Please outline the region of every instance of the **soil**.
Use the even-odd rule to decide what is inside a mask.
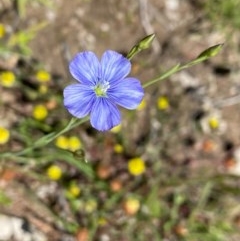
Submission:
[[[209,47],[221,43],[225,44],[219,55],[203,63],[176,74],[165,81],[146,89],[147,110],[137,115],[138,120],[128,126],[128,122],[123,120],[123,125],[125,129],[125,136],[129,141],[129,150],[127,155],[131,157],[131,152],[139,153],[153,159],[161,152],[162,157],[169,161],[168,165],[176,168],[176,172],[183,172],[182,166],[188,165],[187,171],[193,173],[201,167],[207,167],[210,172],[217,170],[223,171],[222,162],[240,146],[240,137],[239,124],[240,120],[239,101],[240,74],[238,69],[239,58],[237,50],[237,40],[240,35],[233,30],[229,39],[227,35],[227,31],[209,20],[202,6],[202,1],[158,0],[73,0],[69,1],[59,0],[52,1],[51,7],[47,7],[35,2],[29,5],[24,18],[19,18],[13,4],[6,0],[0,7],[0,12],[4,13],[0,19],[4,23],[9,25],[10,32],[16,29],[25,29],[43,22],[47,25],[40,30],[30,44],[33,58],[40,62],[50,72],[59,78],[61,89],[72,81],[68,71],[68,62],[76,53],[85,50],[92,50],[100,56],[105,50],[110,49],[126,54],[140,39],[151,33],[155,33],[156,37],[151,49],[142,52],[133,59],[132,75],[136,76],[144,83],[178,63],[185,63],[197,57],[201,52]],[[162,115],[155,108],[158,96],[167,96],[170,100],[170,109]],[[218,116],[221,124],[217,130],[211,130],[208,125],[209,116]],[[99,158],[91,138],[87,137],[90,142],[87,155],[96,159]],[[36,224],[46,233],[60,234],[55,230],[45,231],[44,222]],[[5,213],[14,213],[13,210],[4,209]],[[40,205],[37,209],[48,211]],[[18,217],[24,215],[20,209]],[[36,226],[30,213],[30,220]],[[11,117],[14,123],[17,118]],[[208,149],[213,150],[209,155]],[[26,210],[24,204],[22,210]],[[17,188],[13,186],[13,191]]]

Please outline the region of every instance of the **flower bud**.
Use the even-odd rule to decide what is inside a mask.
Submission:
[[[208,58],[216,56],[220,51],[222,49],[223,45],[224,44],[219,44],[212,46],[203,51],[197,58],[197,59],[201,58],[205,58],[208,59]]]
[[[128,59],[132,59],[134,55],[135,55],[145,49],[149,48],[151,45],[155,37],[155,34],[150,34],[152,35],[149,35],[145,37],[141,40],[140,39],[139,43],[134,46],[129,52],[127,56]]]

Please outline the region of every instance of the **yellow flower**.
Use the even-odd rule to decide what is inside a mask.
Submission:
[[[0,82],[2,86],[7,87],[12,87],[14,84],[16,80],[16,77],[14,73],[10,71],[5,71],[1,73],[0,76]]]
[[[10,136],[10,132],[5,128],[4,127],[0,127],[0,146],[2,144],[6,144],[9,140]]]
[[[81,148],[82,145],[80,140],[79,138],[75,136],[70,136],[72,137],[69,137],[68,149],[71,151],[75,151]]]
[[[47,117],[48,113],[48,112],[47,108],[43,105],[39,104],[40,105],[36,105],[33,109],[33,112],[32,113],[33,117],[37,120],[43,120]]]
[[[69,150],[74,152],[75,151],[79,150],[81,148],[82,144],[80,140],[77,136],[72,136],[68,138],[68,137],[62,135],[58,137],[55,142],[55,145],[60,148]]]
[[[100,217],[98,220],[99,227],[100,226],[105,226],[107,224],[107,220],[103,217]]]
[[[74,182],[72,182],[69,187],[68,190],[69,194],[73,197],[78,197],[80,195],[81,191],[80,187]]]
[[[116,134],[120,132],[121,130],[121,124],[118,125],[114,127],[110,130],[111,132]]]
[[[137,110],[141,111],[141,110],[145,109],[146,105],[146,101],[147,100],[143,99],[137,108]]]
[[[55,143],[56,146],[63,149],[68,149],[69,143],[69,141],[67,137],[62,135],[58,137],[57,136]]]
[[[211,117],[210,119],[209,117],[208,123],[211,129],[217,129],[219,126],[219,119],[215,117]]]
[[[138,199],[131,197],[133,198],[128,198],[124,203],[124,210],[125,210],[127,214],[132,215],[136,214],[139,211],[140,207],[140,201]]]
[[[163,96],[161,97],[159,97],[157,103],[158,108],[161,110],[165,110],[169,108],[169,102],[168,98],[167,98]]]
[[[0,24],[0,39],[4,37],[6,32],[5,26],[2,24]]]
[[[51,76],[47,71],[43,70],[39,70],[39,72],[38,70],[35,76],[38,81],[42,83],[49,82],[51,78]]]
[[[144,161],[140,158],[137,157],[137,158],[130,159],[128,163],[128,169],[129,173],[135,176],[142,175],[140,174],[144,173],[146,168],[145,165]]]
[[[91,213],[97,209],[97,204],[96,200],[92,199],[88,199],[90,200],[86,201],[85,206],[84,208],[87,213]]]
[[[46,94],[48,91],[48,86],[43,84],[41,84],[38,89],[39,93],[42,94]]]
[[[56,165],[51,165],[47,170],[47,175],[51,180],[55,180],[55,181],[60,179],[62,176],[62,171],[60,167]]]
[[[115,144],[113,148],[114,148],[114,152],[119,154],[122,153],[123,153],[124,149],[122,145],[120,144]]]

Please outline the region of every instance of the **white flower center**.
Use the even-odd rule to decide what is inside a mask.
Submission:
[[[97,97],[106,97],[106,93],[110,86],[109,82],[104,80],[103,81],[99,81],[99,83],[94,87],[94,91]]]

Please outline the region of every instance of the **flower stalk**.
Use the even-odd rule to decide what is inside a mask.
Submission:
[[[80,125],[84,123],[89,120],[89,119],[88,115],[87,117],[80,119],[75,118],[73,117],[70,121],[63,129],[58,132],[53,132],[38,139],[33,145],[26,148],[21,151],[17,152],[10,152],[0,154],[0,157],[14,157],[27,155],[27,154],[35,149],[43,147],[55,140],[58,137]]]

